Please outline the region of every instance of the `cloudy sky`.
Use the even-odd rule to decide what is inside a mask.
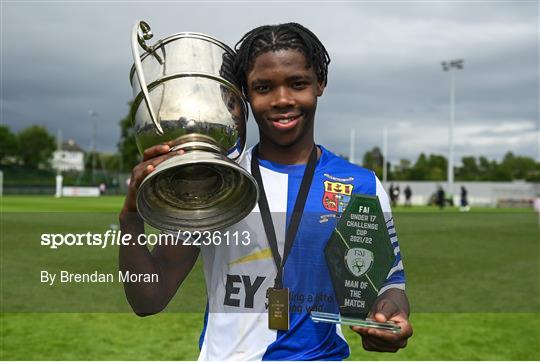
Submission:
[[[365,151],[382,144],[383,126],[389,127],[389,160],[415,159],[420,152],[448,154],[450,74],[442,71],[441,61],[461,58],[465,60],[465,69],[455,72],[456,88],[456,160],[465,155],[484,155],[498,160],[509,150],[522,155],[539,158],[539,2],[529,2],[314,2],[106,2],[98,1],[76,2],[12,2],[2,1],[1,8],[1,119],[16,132],[32,124],[44,125],[54,135],[60,128],[64,138],[72,138],[84,148],[91,148],[92,121],[88,110],[96,111],[98,150],[113,152],[119,139],[118,121],[127,114],[132,95],[128,76],[131,65],[130,34],[132,25],[139,19],[147,20],[155,35],[150,43],[177,32],[192,31],[207,33],[232,46],[247,31],[261,24],[296,21],[313,30],[324,43],[332,58],[328,86],[320,101],[316,121],[316,140],[337,153],[348,154],[351,127],[356,130],[356,159],[360,159]],[[254,144],[258,139],[255,123],[250,119],[248,143]]]

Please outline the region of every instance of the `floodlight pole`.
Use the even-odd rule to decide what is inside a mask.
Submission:
[[[57,131],[57,151],[60,153],[62,150],[62,131],[63,130],[59,129]],[[61,173],[61,167],[60,162],[57,162],[57,175],[60,175]]]
[[[453,167],[454,163],[454,140],[455,114],[455,81],[454,72],[450,72],[451,77],[450,106],[449,134],[449,154],[448,165],[447,178],[448,182],[447,189],[449,194],[453,196],[454,171]]]
[[[93,120],[93,125],[92,146],[92,184],[95,185],[95,181],[96,159],[96,144],[97,122],[97,114],[94,110],[89,110],[88,112],[90,116]]]
[[[349,162],[354,164],[355,162],[355,128],[351,128],[350,139],[349,159]]]
[[[57,160],[57,174],[55,180],[56,189],[55,190],[55,197],[58,198],[62,196],[62,192],[63,178],[61,170],[61,163],[62,141],[62,130],[58,128],[57,137],[57,151],[60,158],[58,159]]]
[[[383,131],[383,155],[382,153],[383,159],[383,184],[386,185],[387,181],[387,166],[388,160],[387,162],[388,146],[388,141],[387,143],[388,133],[387,126],[384,126]]]
[[[463,59],[457,59],[459,60],[444,61],[441,63],[444,71],[449,71],[451,76],[450,95],[450,109],[449,132],[449,151],[447,177],[447,190],[449,194],[453,197],[454,176],[454,142],[455,110],[455,79],[454,70],[458,70],[463,69]]]

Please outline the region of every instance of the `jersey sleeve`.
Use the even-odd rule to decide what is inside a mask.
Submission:
[[[378,196],[384,216],[390,239],[394,252],[395,257],[393,265],[388,274],[387,279],[383,286],[379,291],[379,295],[389,289],[394,288],[405,290],[405,277],[403,265],[401,258],[400,249],[397,236],[388,196],[379,179],[375,175],[376,183],[376,195]]]

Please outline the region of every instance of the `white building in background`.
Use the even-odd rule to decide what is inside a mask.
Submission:
[[[84,151],[76,144],[74,140],[70,139],[65,142],[64,141],[61,147],[61,150],[57,150],[53,152],[53,157],[51,163],[52,167],[57,170],[64,171],[84,171]]]

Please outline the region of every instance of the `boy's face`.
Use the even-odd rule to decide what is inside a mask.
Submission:
[[[253,113],[259,127],[261,142],[267,141],[280,146],[288,146],[305,143],[307,147],[313,145],[313,126],[318,96],[322,95],[324,86],[317,81],[317,77],[312,67],[307,68],[307,63],[303,54],[297,50],[289,50],[270,51],[259,55],[255,60],[252,67],[247,74],[248,99]]]

